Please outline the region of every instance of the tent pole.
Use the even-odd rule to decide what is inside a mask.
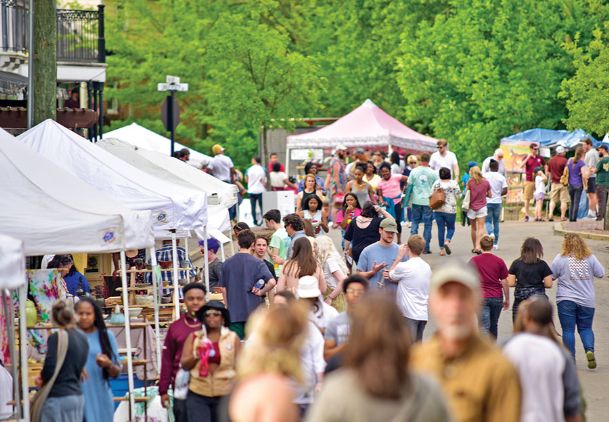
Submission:
[[[206,290],[208,295],[212,293],[210,292],[209,273],[208,250],[208,238],[207,225],[205,225],[203,230],[205,259],[204,260],[204,270],[205,284]]]
[[[188,243],[190,234],[189,232],[189,236],[184,238],[185,244],[185,250],[186,256],[190,262],[189,250],[189,246]],[[190,283],[190,271],[187,271],[186,273],[186,277],[187,283]]]
[[[174,320],[179,319],[180,315],[179,293],[178,290],[178,263],[177,244],[176,235],[175,231],[171,234],[172,246],[172,257],[173,273],[172,282],[173,288],[174,312]]]
[[[20,350],[21,376],[21,391],[23,403],[23,420],[28,421],[30,420],[29,384],[28,379],[28,368],[27,351],[28,345],[26,321],[26,306],[28,283],[26,282],[24,286],[19,289],[19,312],[20,316],[19,320]]]
[[[156,259],[156,250],[154,246],[149,249],[151,259],[152,271],[153,293],[154,315],[154,324],[155,326],[156,344],[157,368],[160,372],[161,364],[161,347],[160,334],[159,311],[159,307],[160,301],[158,285],[159,287],[159,281],[157,278],[157,273],[158,263]]]
[[[9,352],[11,359],[11,373],[13,380],[13,396],[15,400],[15,410],[13,414],[18,417],[21,413],[21,401],[18,397],[19,391],[19,376],[17,366],[18,358],[17,360],[15,345],[16,345],[14,321],[14,313],[8,302],[7,297],[8,295],[10,298],[10,290],[2,290],[0,294],[2,294],[2,298],[3,312],[7,321],[8,340],[9,348]]]
[[[221,256],[222,262],[224,262],[226,258],[225,257],[225,253],[224,244],[222,243],[220,243]]]
[[[290,148],[288,147],[286,147],[286,157],[285,164],[286,174],[289,176],[290,159],[289,154]]]
[[[134,376],[132,357],[131,332],[130,327],[129,304],[129,298],[127,278],[126,267],[126,258],[125,249],[121,249],[120,254],[121,278],[123,302],[123,312],[125,320],[125,344],[127,351],[128,384],[129,396],[129,410],[130,420],[134,417],[135,413],[134,382],[133,377]]]

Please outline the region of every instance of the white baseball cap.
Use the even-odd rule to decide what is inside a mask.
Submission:
[[[321,292],[318,286],[319,284],[318,279],[313,276],[304,276],[298,279],[297,293],[298,298],[315,298],[320,296]]]
[[[562,146],[558,146],[556,149],[556,153],[558,154],[565,153],[565,148]]]
[[[336,146],[335,150],[337,151],[341,150],[346,151],[347,149],[346,145],[340,144]]]
[[[466,264],[458,261],[454,261],[446,265],[442,266],[438,270],[434,272],[431,281],[431,291],[436,291],[445,284],[452,282],[460,283],[474,292],[479,292],[480,288],[480,281],[478,272],[470,264]]]

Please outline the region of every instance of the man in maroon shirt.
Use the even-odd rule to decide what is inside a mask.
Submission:
[[[277,153],[273,153],[275,152],[271,153],[269,157],[269,161],[267,165],[267,168],[268,172],[272,172],[273,170],[273,164],[277,162],[278,162],[278,157]],[[284,172],[285,170],[284,165],[280,163],[280,172]]]
[[[544,167],[546,174],[547,172],[547,167],[543,158],[539,156],[539,145],[535,143],[530,143],[530,152],[520,166],[525,169],[524,198],[525,221],[529,221],[529,208],[530,202],[533,197],[535,186],[534,178],[535,174],[535,169],[538,167]]]
[[[553,221],[554,210],[557,202],[560,201],[561,221],[566,221],[566,213],[570,200],[567,186],[562,184],[560,180],[564,172],[567,161],[564,147],[558,146],[556,149],[556,155],[549,160],[548,167],[550,173],[551,183],[551,188],[550,201],[548,211],[548,217],[549,221]]]
[[[493,240],[490,236],[484,235],[480,242],[483,253],[470,259],[470,264],[477,268],[480,278],[480,283],[483,299],[482,306],[480,312],[480,329],[492,335],[496,340],[498,333],[498,321],[502,310],[509,310],[509,288],[507,284],[508,269],[504,261],[499,257],[492,253],[493,244]]]
[[[205,295],[206,293],[204,284],[192,282],[183,287],[184,302],[187,312],[169,326],[166,336],[162,353],[162,359],[159,383],[159,391],[163,407],[168,408],[169,404],[168,390],[170,386],[174,386],[175,377],[180,367],[180,361],[182,354],[183,345],[190,333],[197,331],[201,329],[201,323],[196,319],[195,314],[206,304]],[[177,422],[184,422],[188,421],[186,410],[186,400],[174,399],[173,406],[174,420]]]

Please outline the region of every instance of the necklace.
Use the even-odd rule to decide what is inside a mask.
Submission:
[[[185,315],[184,322],[188,327],[193,328],[199,328],[201,324],[197,321],[195,319],[196,323],[194,325],[189,323],[188,320],[189,319],[188,315]]]

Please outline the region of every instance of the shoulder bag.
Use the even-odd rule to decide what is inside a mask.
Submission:
[[[64,363],[67,352],[69,342],[68,333],[62,329],[58,331],[57,358],[54,372],[50,380],[43,386],[38,391],[32,401],[31,406],[31,422],[40,422],[42,413],[42,409],[49,394]]]
[[[461,209],[465,211],[468,211],[470,207],[471,192],[470,189],[466,189],[466,192],[462,202]]]
[[[563,172],[563,173],[560,178],[560,183],[565,186],[568,186],[569,174],[569,162],[572,160],[569,160],[565,165]]]
[[[429,200],[429,205],[432,210],[435,210],[441,207],[445,204],[446,200],[446,195],[445,191],[442,187],[438,185],[437,187],[432,193]]]

